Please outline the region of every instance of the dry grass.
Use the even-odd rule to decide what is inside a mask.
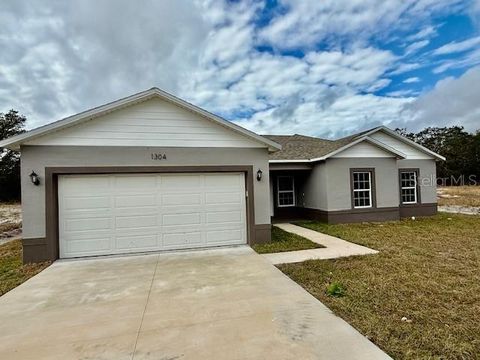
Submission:
[[[256,244],[251,247],[257,252],[261,254],[266,253],[274,253],[290,251],[302,250],[318,248],[322,248],[323,246],[319,244],[313,242],[305,238],[295,234],[287,232],[277,227],[273,226],[272,229],[272,241],[268,243],[262,244]]]
[[[453,205],[463,206],[480,207],[480,186],[450,186],[448,187],[439,187],[437,192],[439,196],[438,201],[438,205],[442,206]]]
[[[396,359],[480,359],[480,220],[473,216],[441,214],[430,218],[378,224],[369,223],[365,224],[328,225],[315,222],[304,222],[300,225],[379,250],[380,254],[332,260],[313,260],[302,263],[280,265],[280,269]],[[336,298],[326,295],[326,285],[337,282],[346,289],[345,296]]]
[[[0,296],[21,284],[50,265],[50,262],[30,264],[23,265],[22,260],[22,249],[21,240],[15,240],[0,246]]]

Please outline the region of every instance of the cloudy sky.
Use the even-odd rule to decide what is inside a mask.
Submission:
[[[298,133],[329,137],[337,137],[381,124],[415,131],[427,126],[463,125],[470,132],[480,127],[480,0],[276,0],[270,1],[182,0],[160,1],[126,0],[38,1],[2,0],[0,9],[0,113],[15,108],[28,117],[28,127],[32,128],[116,99],[156,86],[259,133],[287,134]]]

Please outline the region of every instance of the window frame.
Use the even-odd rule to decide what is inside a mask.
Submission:
[[[363,210],[376,209],[376,189],[375,172],[375,168],[350,168],[350,176],[351,198],[351,208],[354,210]],[[354,184],[354,173],[369,173],[369,184],[370,188],[368,189],[370,201],[370,206],[355,206],[355,193],[362,191],[367,191],[367,189],[355,189]]]
[[[281,208],[288,207],[292,207],[296,206],[295,184],[295,180],[294,176],[290,175],[280,175],[278,176],[277,177],[277,207]],[[281,178],[290,178],[292,182],[292,190],[280,190],[280,185],[279,187],[280,179]],[[280,193],[292,193],[292,204],[281,205],[280,202]]]
[[[417,168],[401,168],[403,169],[399,169],[399,195],[400,205],[403,206],[413,206],[421,203],[420,195],[419,180],[418,182],[419,176],[419,169]],[[414,173],[415,175],[415,186],[405,187],[402,186],[402,174],[405,173]],[[412,187],[415,191],[415,202],[405,202],[403,201],[402,190],[405,189],[412,189]]]

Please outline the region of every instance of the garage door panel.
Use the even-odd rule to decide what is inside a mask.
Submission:
[[[68,188],[68,193],[72,195],[78,194],[83,195],[86,193],[93,195],[97,194],[100,195],[106,192],[108,192],[111,186],[111,179],[108,177],[87,177],[73,176],[71,177],[62,177],[62,181],[59,185],[60,189],[63,186]]]
[[[228,204],[241,204],[242,196],[244,196],[245,195],[240,193],[224,192],[219,192],[213,193],[208,191],[205,195],[205,204],[209,205]]]
[[[161,194],[161,206],[191,206],[200,205],[202,201],[202,195],[199,193],[171,193],[167,194]]]
[[[87,197],[81,196],[77,196],[75,197],[67,197],[63,199],[64,205],[65,210],[78,210],[98,209],[102,208],[106,209],[111,206],[110,198],[107,196],[91,196]]]
[[[69,232],[76,231],[81,231],[104,230],[111,230],[111,218],[73,218],[71,219],[65,219],[64,224],[65,231]]]
[[[181,248],[194,247],[199,246],[203,244],[202,237],[202,233],[198,231],[199,232],[185,232],[166,234],[163,235],[163,244],[165,248],[169,249],[183,247]]]
[[[156,201],[155,197],[150,194],[131,194],[129,195],[115,196],[114,199],[116,208],[121,208],[142,207],[151,207],[156,206]]]
[[[214,174],[210,175],[205,175],[205,187],[210,188],[214,188],[218,189],[223,188],[231,188],[236,190],[240,187],[240,182],[243,181],[243,176],[240,175],[236,176],[232,176],[229,174]]]
[[[228,243],[236,243],[242,239],[244,235],[243,230],[239,229],[237,230],[221,230],[209,231],[206,233],[207,237],[207,241],[209,244]]]
[[[230,223],[234,222],[235,223],[240,223],[242,220],[242,213],[239,211],[218,211],[216,212],[210,212],[206,214],[206,224]]]
[[[59,213],[60,251],[61,257],[73,257],[93,255],[128,253],[132,252],[192,248],[246,243],[246,215],[244,175],[227,173],[215,174],[206,174],[85,175],[59,176]]]
[[[115,189],[118,191],[122,191],[134,193],[150,193],[152,189],[156,188],[157,181],[155,175],[118,175],[114,177],[115,185]]]
[[[164,214],[162,217],[162,224],[167,226],[170,225],[185,225],[198,224],[198,226],[201,222],[201,214],[199,213],[177,213],[173,214]]]
[[[150,215],[142,216],[138,215],[136,216],[119,216],[115,217],[115,224],[117,229],[122,229],[126,228],[135,229],[139,228],[152,227],[152,228],[157,226],[157,215]]]
[[[157,243],[157,237],[156,233],[151,235],[135,236],[117,236],[115,240],[116,249],[121,250],[132,250],[153,249],[157,248],[158,244]]]
[[[84,239],[75,239],[68,242],[66,250],[70,253],[85,252],[85,249],[88,249],[87,253],[102,253],[109,250],[111,246],[111,241],[110,237],[92,237]]]
[[[186,175],[182,176],[174,175],[163,175],[160,182],[162,189],[167,190],[178,192],[182,192],[186,189],[198,189],[202,184],[202,175]]]

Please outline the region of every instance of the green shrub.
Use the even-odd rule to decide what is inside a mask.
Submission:
[[[326,291],[327,295],[334,297],[342,297],[344,296],[346,291],[342,284],[338,282],[334,282],[327,285]]]

